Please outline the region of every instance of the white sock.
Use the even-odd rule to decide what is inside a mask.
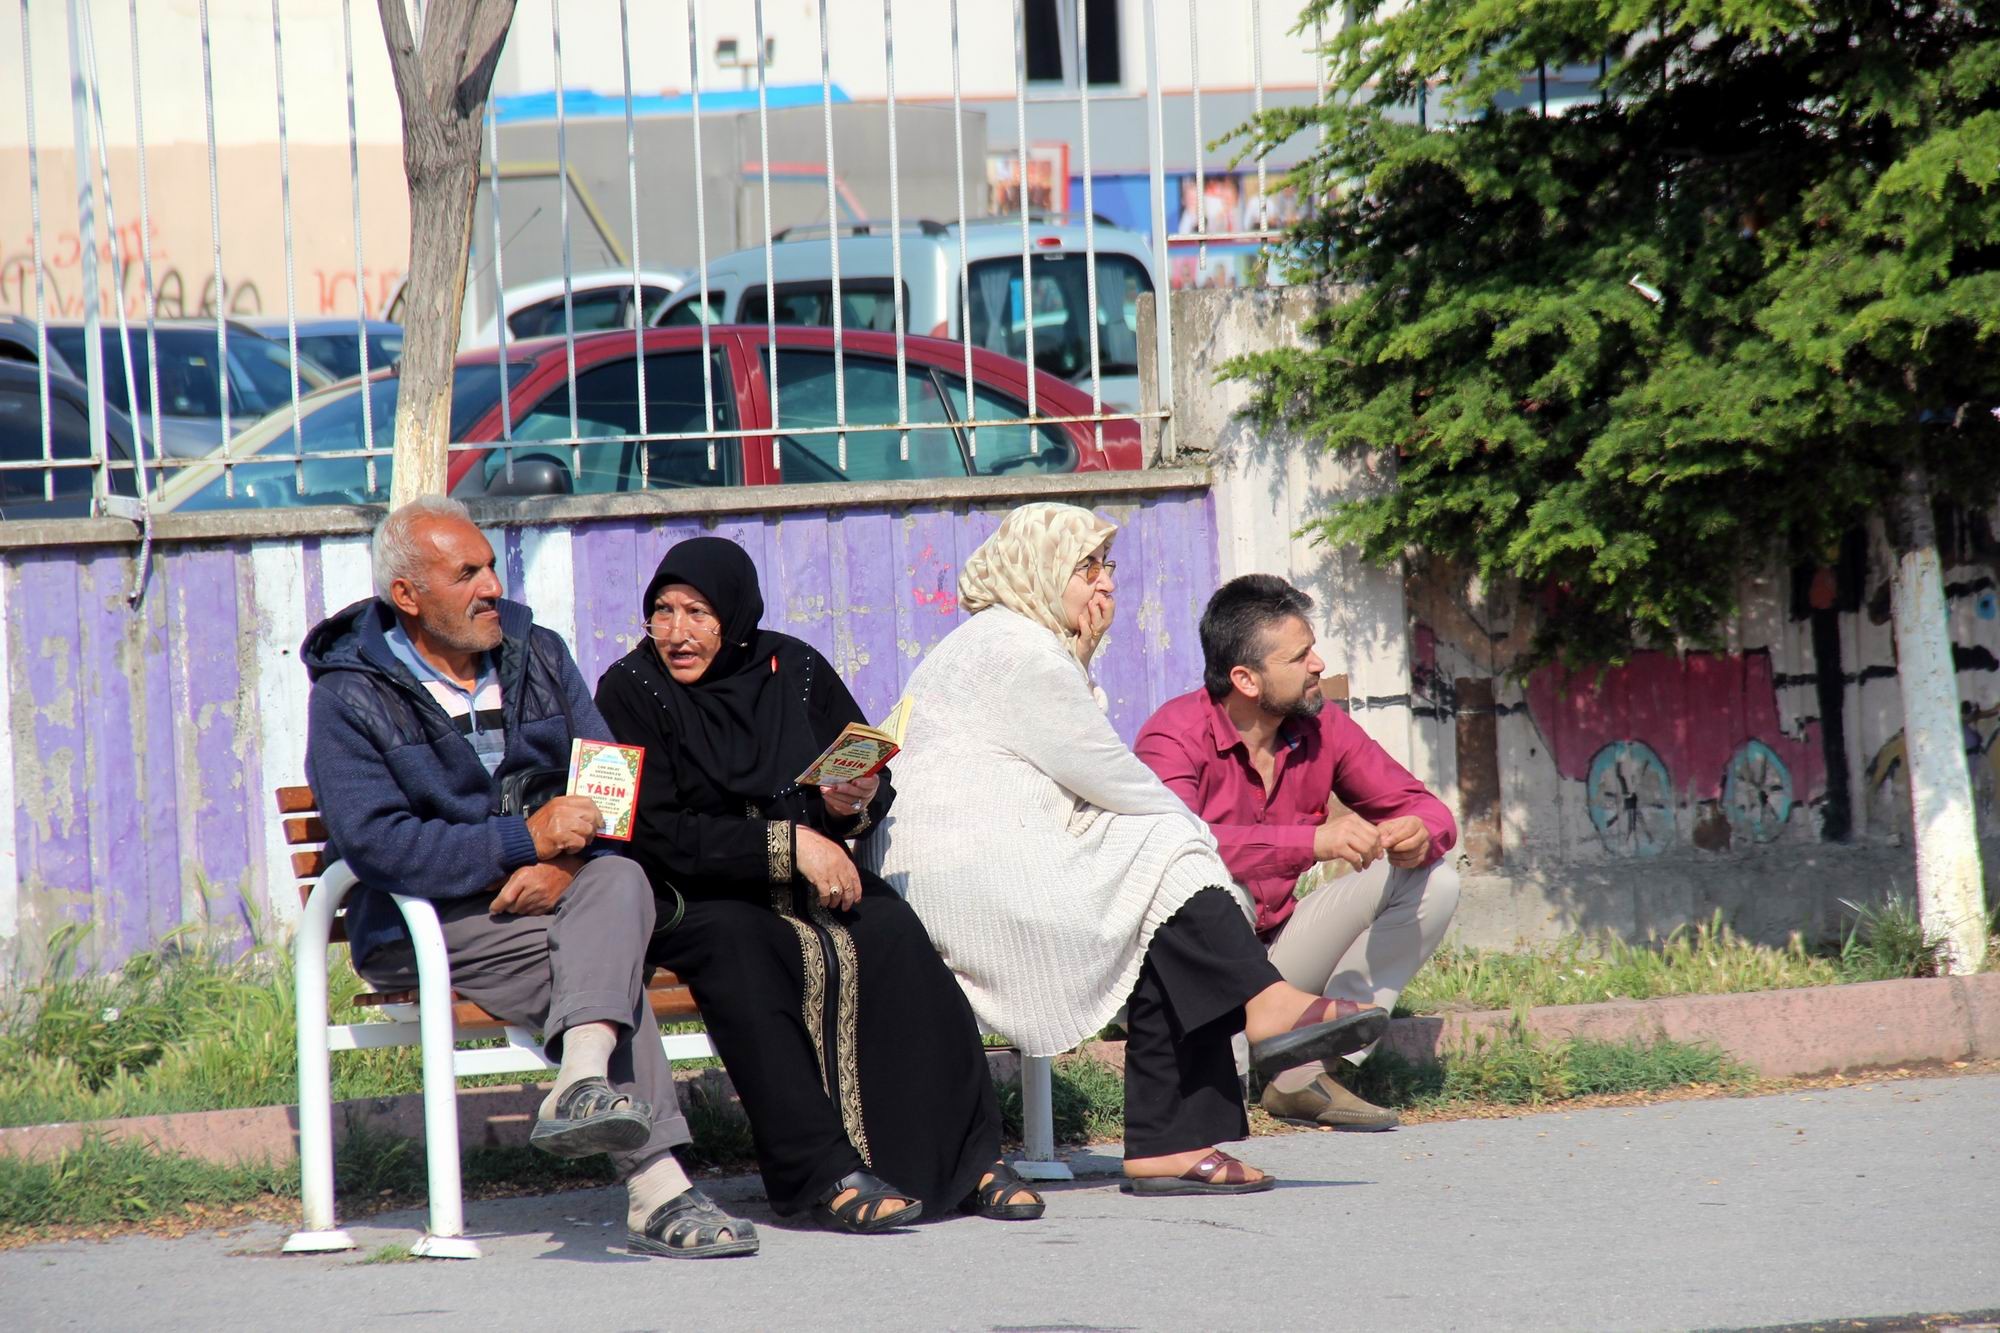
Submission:
[[[610,1022],[592,1022],[567,1030],[563,1035],[563,1052],[556,1081],[541,1106],[538,1116],[545,1118],[554,1116],[558,1099],[568,1088],[587,1077],[607,1077],[609,1061],[617,1042],[618,1029]]]
[[[627,1178],[628,1204],[627,1220],[629,1229],[640,1231],[658,1207],[690,1188],[691,1183],[680,1163],[670,1150],[647,1161]]]

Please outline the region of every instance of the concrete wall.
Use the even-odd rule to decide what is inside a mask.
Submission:
[[[50,933],[67,922],[87,926],[86,957],[109,965],[189,922],[213,922],[240,934],[280,931],[298,909],[271,790],[303,780],[307,681],[296,651],[310,624],[368,593],[367,510],[340,509],[163,518],[140,605],[127,604],[136,553],[129,524],[100,520],[0,526],[0,656],[7,678],[7,726],[0,730],[0,980],[34,966]],[[571,641],[590,681],[636,641],[640,593],[659,557],[673,541],[709,530],[743,543],[761,570],[770,623],[827,653],[870,716],[887,713],[922,653],[962,619],[955,594],[959,565],[1009,508],[1027,498],[1071,498],[1120,524],[1122,615],[1098,657],[1115,725],[1129,739],[1157,704],[1199,678],[1193,623],[1215,577],[1213,523],[1203,475],[1183,472],[1058,478],[1004,485],[976,482],[765,488],[753,493],[670,493],[498,507],[482,513],[511,592]]]
[[[1258,437],[1236,414],[1248,391],[1213,379],[1228,356],[1298,341],[1300,322],[1327,297],[1323,292],[1175,293],[1176,442],[1181,462],[1212,461],[1222,577],[1258,570],[1284,573],[1317,598],[1322,653],[1360,723],[1457,809],[1465,833],[1459,860],[1468,877],[1460,936],[1496,946],[1599,927],[1638,937],[1721,912],[1765,939],[1836,933],[1850,917],[1839,901],[1913,891],[1899,698],[1887,599],[1888,555],[1879,537],[1857,536],[1823,568],[1748,570],[1738,591],[1741,609],[1714,652],[1638,652],[1625,666],[1575,678],[1550,667],[1516,678],[1517,657],[1534,626],[1519,598],[1431,568],[1377,569],[1295,532],[1336,505],[1388,483],[1372,464],[1330,458],[1295,436]],[[1950,620],[1982,828],[1999,832],[2000,746],[2000,551],[1985,515],[1951,533],[1946,554]]]
[[[211,0],[209,32],[223,300],[218,302],[201,29],[194,4],[141,4],[136,55],[126,0],[86,0],[94,41],[116,232],[106,225],[106,200],[99,189],[95,228],[103,309],[142,319],[146,312],[142,241],[150,243],[155,303],[161,317],[207,315],[220,303],[232,315],[283,315],[288,308],[278,131],[278,62],[267,0]],[[375,5],[351,3],[362,252],[357,266],[341,0],[288,0],[283,7],[284,112],[291,181],[292,305],[300,315],[379,313],[408,263],[408,210],[401,156],[400,113]],[[82,315],[81,247],[66,5],[30,5],[35,144],[39,157],[41,241],[50,318]],[[35,314],[33,197],[30,191],[28,101],[20,94],[30,76],[18,22],[0,26],[0,153],[0,312]],[[134,75],[143,94],[148,206],[141,220]],[[112,254],[128,269],[122,293],[113,283]]]

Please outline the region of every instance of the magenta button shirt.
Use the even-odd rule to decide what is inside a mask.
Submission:
[[[1272,791],[1268,801],[1241,738],[1223,706],[1199,689],[1166,702],[1143,726],[1133,747],[1141,760],[1213,830],[1226,866],[1257,903],[1259,934],[1272,933],[1288,919],[1296,905],[1293,893],[1298,876],[1315,864],[1314,831],[1326,819],[1329,795],[1374,824],[1405,815],[1416,815],[1430,832],[1433,861],[1448,852],[1456,843],[1456,823],[1445,805],[1363,731],[1342,707],[1329,703],[1315,719],[1287,718],[1279,728]]]

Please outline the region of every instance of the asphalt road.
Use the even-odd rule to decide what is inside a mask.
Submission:
[[[714,1189],[763,1225],[760,1257],[695,1263],[627,1257],[619,1248],[621,1194],[608,1190],[474,1205],[468,1215],[486,1253],[479,1261],[358,1262],[414,1238],[419,1215],[390,1214],[350,1228],[361,1248],[347,1256],[281,1257],[272,1226],[225,1238],[70,1243],[0,1253],[0,1329],[323,1329],[392,1321],[397,1328],[730,1329],[825,1327],[993,1329],[1731,1329],[2000,1306],[2000,1077],[1955,1077],[1763,1097],[1435,1124],[1378,1135],[1300,1134],[1254,1141],[1243,1154],[1285,1178],[1279,1190],[1246,1198],[1136,1200],[1101,1176],[1053,1189],[1045,1221],[1014,1225],[959,1218],[884,1236],[855,1238],[775,1225],[747,1180]]]

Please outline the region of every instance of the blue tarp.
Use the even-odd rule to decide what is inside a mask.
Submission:
[[[492,99],[496,117],[501,124],[556,119],[556,93],[552,91],[507,95]],[[626,106],[622,95],[605,94],[586,89],[564,89],[564,119],[623,118]],[[635,117],[693,113],[692,94],[663,95],[634,93],[632,106]],[[773,109],[822,105],[822,90],[819,84],[787,84],[767,87],[766,102]],[[703,90],[702,107],[704,114],[756,110],[758,93],[753,89]],[[836,84],[830,93],[834,104],[848,104],[852,99]]]

